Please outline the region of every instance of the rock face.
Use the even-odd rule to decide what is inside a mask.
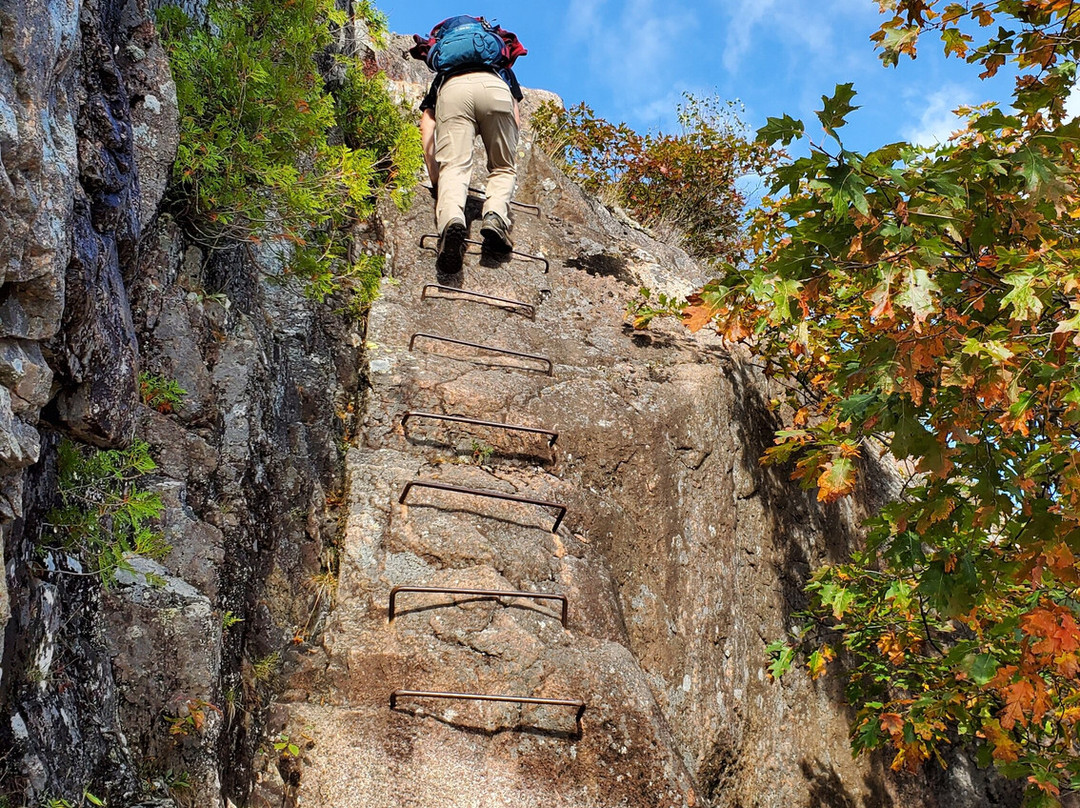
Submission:
[[[525,139],[518,199],[541,209],[514,211],[517,248],[547,260],[469,258],[462,276],[439,282],[515,301],[502,303],[424,286],[436,282],[433,253],[417,247],[433,225],[430,201],[384,223],[394,254],[393,277],[369,317],[369,392],[362,431],[349,457],[349,507],[337,604],[320,647],[299,658],[275,714],[274,730],[295,747],[267,756],[256,796],[269,804],[355,806],[457,805],[573,806],[911,806],[1017,804],[1011,791],[1000,800],[975,777],[937,783],[896,781],[877,760],[853,762],[847,741],[848,715],[837,682],[790,675],[781,686],[767,680],[765,646],[783,632],[812,566],[848,553],[860,512],[886,497],[889,476],[857,506],[823,508],[779,471],[758,464],[775,426],[767,408],[769,386],[747,357],[673,328],[639,335],[624,325],[625,306],[640,285],[683,293],[703,276],[685,255],[624,224],[568,183]],[[417,586],[558,593],[569,600],[569,626],[560,626],[556,602],[399,592],[392,622],[388,604],[394,587]],[[390,696],[396,689],[586,701],[580,727],[567,708],[445,699]],[[445,484],[565,504],[568,515],[555,532],[553,509],[415,486],[400,503],[409,482]],[[539,436],[405,415],[410,410],[557,430],[554,450]],[[429,334],[546,358],[525,358],[431,339]],[[390,75],[408,85],[411,68],[391,62]]]

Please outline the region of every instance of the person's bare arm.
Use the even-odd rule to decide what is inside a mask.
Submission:
[[[435,156],[435,120],[434,111],[430,108],[423,111],[420,123],[420,128],[424,158],[430,180],[433,186],[437,186],[439,177],[439,168]]]

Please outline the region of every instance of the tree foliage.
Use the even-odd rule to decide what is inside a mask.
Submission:
[[[744,246],[742,227],[745,200],[736,183],[744,175],[761,172],[771,161],[773,151],[750,139],[734,105],[714,97],[702,98],[687,94],[678,109],[679,134],[639,134],[624,123],[613,124],[599,117],[583,103],[566,110],[556,102],[543,103],[532,120],[539,144],[587,191],[605,197],[630,211],[643,224],[677,234],[690,254],[703,259],[735,261],[742,257]]]
[[[887,65],[914,54],[921,35],[939,34],[947,52],[980,66],[985,77],[1011,61],[1019,73],[1011,109],[992,103],[965,110],[962,128],[945,146],[929,149],[898,142],[861,155],[844,147],[844,120],[857,109],[852,85],[839,85],[817,114],[823,137],[809,138],[803,123],[787,116],[769,119],[758,135],[763,145],[800,143],[807,153],[775,169],[770,196],[754,214],[750,237],[756,258],[749,266],[733,266],[677,309],[693,328],[711,324],[731,339],[748,339],[774,372],[799,381],[800,389],[785,400],[795,414],[767,454],[766,462],[790,463],[795,477],[829,503],[853,492],[862,455],[898,458],[903,481],[897,498],[867,524],[867,544],[847,563],[823,567],[812,576],[806,625],[790,640],[771,645],[773,676],[782,676],[802,651],[811,676],[820,675],[832,657],[843,656],[855,721],[852,744],[857,753],[891,745],[893,769],[915,770],[957,738],[976,746],[980,762],[1027,782],[1027,805],[1054,806],[1063,793],[1080,791],[1080,328],[1080,188],[1077,171],[1080,122],[1064,120],[1064,100],[1072,88],[1080,45],[1080,9],[1065,0],[1005,0],[985,3],[900,0],[881,4],[893,13],[874,37]]]
[[[357,58],[338,56],[345,66],[344,86],[329,88],[317,64],[332,42],[332,28],[348,21],[332,0],[209,0],[207,25],[198,25],[176,7],[164,7],[158,16],[176,82],[180,116],[180,143],[169,197],[193,236],[209,247],[238,242],[268,243],[269,252],[287,256],[290,271],[305,281],[308,292],[318,300],[340,288],[370,296],[372,274],[379,275],[378,261],[350,258],[348,226],[371,215],[377,193],[388,189],[400,205],[406,204],[422,159],[418,133],[402,107],[390,98],[384,76],[366,68]],[[355,10],[379,33],[384,21],[368,3],[359,3]]]

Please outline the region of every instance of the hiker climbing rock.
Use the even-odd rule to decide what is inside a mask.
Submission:
[[[472,171],[473,145],[476,134],[480,134],[486,150],[489,173],[480,232],[486,249],[503,253],[511,251],[509,207],[516,183],[516,157],[520,123],[518,105],[523,93],[511,68],[518,57],[528,53],[514,34],[477,17],[459,15],[438,23],[427,38],[414,34],[415,46],[409,51],[414,58],[423,59],[437,74],[421,104],[421,128],[425,158],[436,198],[436,219],[439,234],[437,272],[446,276],[460,272],[468,236],[465,207]]]

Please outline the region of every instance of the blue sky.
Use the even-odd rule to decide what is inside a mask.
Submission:
[[[991,99],[1008,100],[1012,80],[1003,76],[989,83],[977,79],[978,70],[954,58],[945,60],[935,37],[923,40],[917,61],[902,61],[899,68],[883,68],[869,38],[881,20],[876,0],[555,0],[533,3],[486,0],[468,8],[430,0],[376,0],[376,5],[388,15],[391,29],[399,33],[425,33],[442,18],[461,13],[486,16],[515,32],[531,52],[516,65],[521,84],[555,91],[569,104],[584,100],[606,119],[625,121],[640,131],[675,129],[674,111],[683,91],[741,100],[745,107],[744,119],[754,129],[784,112],[803,119],[815,136],[813,111],[820,108],[820,97],[841,82],[854,81],[861,109],[851,115],[845,139],[847,147],[863,151],[901,138],[929,144],[954,130],[951,112],[957,105]]]

